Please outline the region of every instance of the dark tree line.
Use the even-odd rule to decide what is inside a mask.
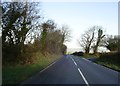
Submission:
[[[23,60],[30,59],[32,53],[34,53],[40,51],[42,54],[51,53],[57,54],[58,53],[64,54],[66,52],[66,48],[68,48],[63,44],[66,39],[68,38],[67,36],[71,34],[66,34],[67,32],[67,30],[57,27],[57,24],[52,20],[50,20],[44,21],[42,16],[38,7],[40,3],[35,2],[29,3],[31,2],[5,2],[3,3],[2,4],[2,43],[3,59],[3,63],[7,61],[7,62],[11,62],[15,61],[18,62],[19,60]],[[25,55],[27,52],[27,56]]]

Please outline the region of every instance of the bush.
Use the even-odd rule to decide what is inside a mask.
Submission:
[[[71,55],[79,56],[83,56],[84,54],[84,53],[80,51],[81,52],[75,52]]]
[[[117,52],[113,53],[105,53],[101,54],[99,60],[105,61],[108,60],[111,62],[118,63],[120,64],[119,61],[120,63],[120,52]]]

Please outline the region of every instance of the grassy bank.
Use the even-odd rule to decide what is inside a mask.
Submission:
[[[3,86],[5,84],[19,84],[23,81],[30,77],[31,76],[32,76],[39,71],[43,69],[53,62],[60,58],[62,56],[60,55],[54,55],[54,54],[52,55],[48,54],[45,56],[44,56],[38,52],[39,53],[36,53],[34,57],[37,58],[36,62],[34,64],[30,64],[20,65],[20,64],[13,66],[3,66],[2,71],[2,82]]]
[[[99,54],[101,53],[95,55],[91,54],[84,54],[84,56],[80,56],[80,57],[88,59],[93,58],[97,58],[93,61],[96,63],[104,66],[112,69],[120,72],[120,57],[119,59],[120,55],[120,52],[113,53],[109,52],[111,53],[103,53]]]
[[[115,70],[120,71],[120,60],[119,56],[120,58],[120,53],[109,53],[101,55],[98,59],[97,58],[95,62],[98,64],[102,65]]]
[[[104,66],[112,69],[120,72],[120,65],[111,63],[109,63],[109,61],[104,62],[98,61],[96,61],[96,63]]]
[[[98,58],[99,56],[98,55],[88,54],[84,54],[83,58]]]

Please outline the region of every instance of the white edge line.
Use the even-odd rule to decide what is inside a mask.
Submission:
[[[45,68],[39,72],[37,73],[41,73],[53,65],[58,61],[61,59],[61,58],[57,60],[49,65]],[[37,75],[35,75],[31,77],[23,82],[22,82],[20,86],[23,85],[24,85],[24,83],[28,80],[34,79],[32,78],[35,76]]]
[[[50,67],[57,62],[54,62],[48,66],[42,70],[41,69],[40,73],[44,71]]]
[[[92,62],[84,58],[81,58],[89,62]]]
[[[53,65],[58,61],[62,58],[60,58],[58,59],[54,62],[52,63],[42,70],[39,72],[41,73]]]
[[[87,86],[89,86],[88,82],[87,81],[80,69],[78,67],[78,70],[82,77]]]

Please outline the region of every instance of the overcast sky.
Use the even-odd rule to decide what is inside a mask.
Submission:
[[[42,8],[44,15],[46,19],[53,19],[56,23],[60,25],[65,24],[69,26],[72,32],[72,40],[70,42],[64,43],[66,44],[68,48],[76,48],[80,47],[77,42],[77,40],[82,36],[80,35],[84,33],[85,29],[86,30],[90,27],[95,25],[99,25],[103,27],[105,31],[106,34],[113,35],[117,35],[118,33],[118,3],[116,2],[43,2],[42,4]]]

